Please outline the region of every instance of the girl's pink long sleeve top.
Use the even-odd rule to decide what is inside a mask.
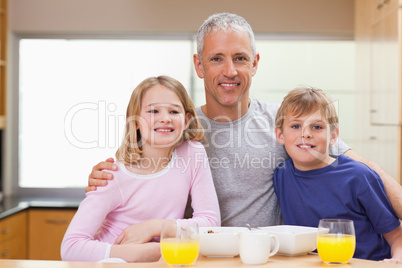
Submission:
[[[220,214],[218,202],[205,150],[202,144],[198,142],[190,142],[186,141],[176,148],[168,167],[157,173],[149,175],[140,175],[129,172],[122,163],[116,162],[119,168],[113,172],[114,179],[109,181],[107,187],[98,187],[96,191],[87,192],[85,199],[81,203],[64,237],[61,248],[61,255],[63,260],[76,261],[98,261],[109,257],[108,250],[123,230],[131,225],[152,219],[174,219],[180,221],[196,221],[199,226],[220,226]],[[192,219],[183,219],[184,213],[189,194],[191,196],[194,213]]]

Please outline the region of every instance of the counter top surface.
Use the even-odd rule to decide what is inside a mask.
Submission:
[[[58,208],[62,209],[67,208],[77,208],[82,200],[83,199],[77,198],[40,198],[18,197],[5,197],[2,201],[0,205],[0,219],[1,219],[29,208]]]
[[[198,262],[192,267],[215,267],[268,267],[272,268],[297,267],[360,267],[364,268],[379,267],[401,267],[400,265],[380,262],[357,259],[353,259],[347,264],[327,264],[323,263],[317,254],[311,254],[295,257],[276,256],[270,257],[267,263],[262,265],[246,265],[242,263],[239,257],[231,258],[208,258],[200,256]],[[152,263],[111,263],[89,262],[74,262],[52,261],[20,260],[0,260],[0,267],[5,268],[10,268],[14,267],[23,268],[33,267],[48,268],[63,268],[67,267],[72,268],[97,268],[101,267],[110,268],[123,268],[127,267],[156,268],[170,267],[161,259],[160,261]]]
[[[53,198],[5,197],[0,205],[0,219],[30,208],[51,208],[62,209],[77,208],[82,200],[79,198]],[[168,267],[161,258],[160,261],[152,263],[120,263],[78,262],[49,261],[31,260],[0,260],[0,267],[5,268],[12,267],[27,268],[25,267],[58,268],[63,268],[67,267],[74,268],[108,267],[106,268],[121,267],[142,267],[147,268]],[[278,267],[319,267],[334,266],[336,265],[329,265],[322,262],[317,254],[309,254],[302,256],[295,257],[275,256],[271,257],[267,263],[263,265],[253,265],[253,267],[269,267],[273,268]],[[208,258],[201,256],[194,267],[250,267],[250,265],[243,265],[239,257],[231,258]],[[341,267],[362,267],[366,268],[375,267],[401,267],[401,265],[357,259],[353,259],[347,264],[340,264],[336,266]]]

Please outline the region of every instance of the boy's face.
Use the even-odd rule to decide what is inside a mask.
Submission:
[[[285,116],[282,129],[276,127],[275,131],[278,142],[284,145],[287,152],[292,159],[296,168],[300,170],[310,170],[324,167],[331,163],[333,160],[329,155],[329,146],[335,144],[339,131],[337,127],[332,129],[328,123],[327,119],[322,114],[320,110],[299,117],[289,114]]]

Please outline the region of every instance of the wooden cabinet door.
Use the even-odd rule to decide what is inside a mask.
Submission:
[[[27,255],[27,234],[26,230],[27,226],[27,212],[23,211],[13,215],[9,216],[4,219],[0,220],[0,259],[26,259]]]
[[[0,0],[0,129],[5,128],[6,112],[6,78],[7,74],[6,71],[7,65],[6,61],[7,51],[7,15],[8,17],[7,10],[7,0]]]
[[[396,125],[400,124],[401,114],[401,103],[400,66],[401,58],[399,38],[401,34],[401,28],[399,19],[401,8],[395,8],[372,24],[371,39],[371,102],[371,122],[375,125]]]
[[[381,19],[394,9],[398,7],[400,0],[372,0],[367,2],[369,2],[369,7],[371,11],[371,20],[373,23]]]
[[[61,260],[60,251],[62,240],[70,222],[75,214],[76,209],[30,209],[28,216],[29,227],[28,230],[28,259],[45,260]]]

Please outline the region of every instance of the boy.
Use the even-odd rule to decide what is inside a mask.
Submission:
[[[273,180],[275,190],[282,212],[284,224],[317,227],[320,219],[327,218],[341,218],[354,220],[356,239],[356,249],[353,257],[374,260],[381,260],[393,257],[392,263],[402,260],[402,228],[399,221],[386,196],[384,186],[378,174],[363,164],[341,154],[337,159],[329,155],[328,148],[338,139],[338,119],[335,108],[330,99],[320,89],[304,88],[296,88],[286,96],[276,115],[276,138],[284,147],[291,158],[281,164],[275,172]]]

